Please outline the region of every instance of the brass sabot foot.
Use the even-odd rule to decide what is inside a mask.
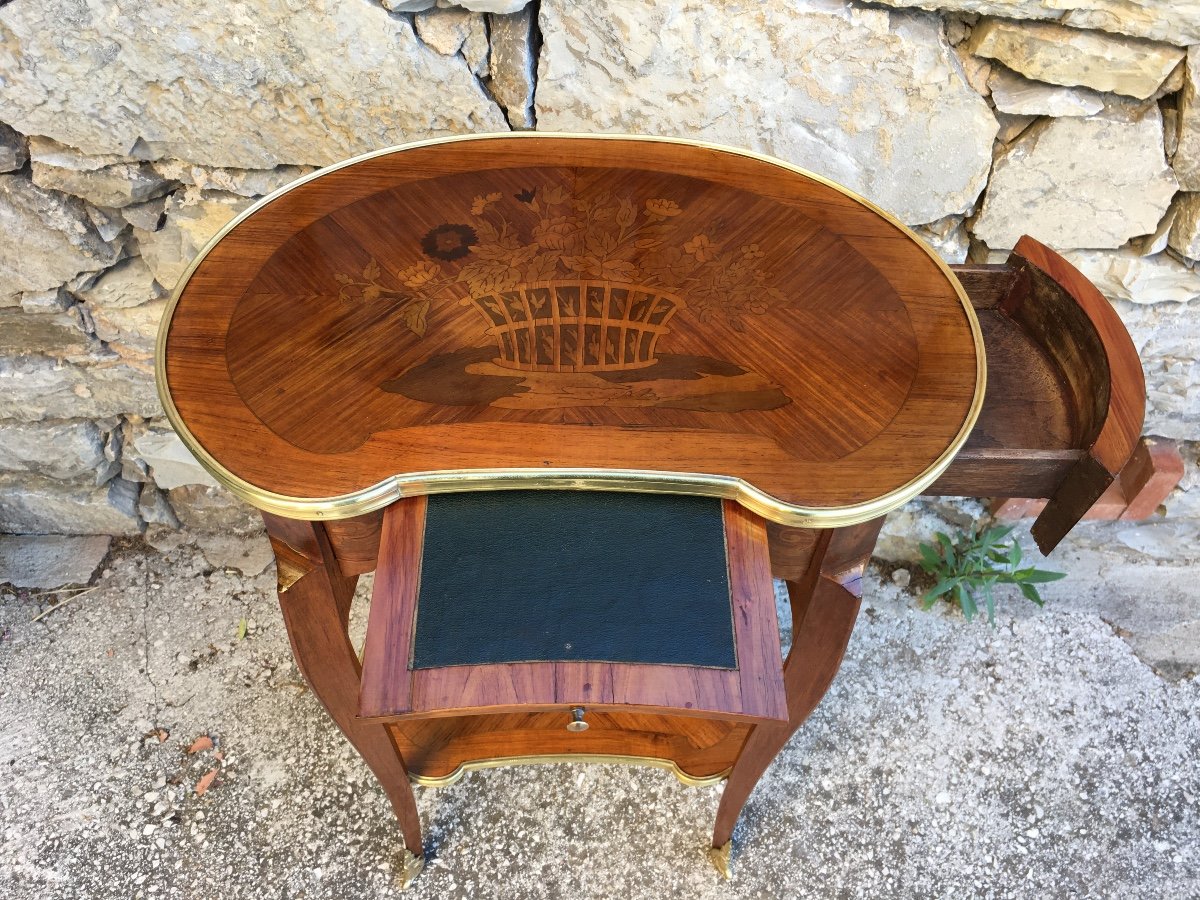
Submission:
[[[403,853],[400,875],[400,889],[405,890],[410,887],[419,874],[423,871],[425,861],[423,856],[416,856],[406,848]]]
[[[708,857],[716,869],[727,881],[732,879],[731,853],[732,847],[732,839],[720,847],[716,847],[708,849]]]

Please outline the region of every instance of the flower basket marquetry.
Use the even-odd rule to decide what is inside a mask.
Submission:
[[[466,298],[462,302],[476,308],[486,321],[489,335],[496,341],[498,355],[493,362],[500,367],[526,371],[555,372],[594,372],[634,370],[656,364],[655,350],[660,337],[669,331],[668,321],[685,304],[682,299],[657,288],[584,279],[530,283],[510,290]]]

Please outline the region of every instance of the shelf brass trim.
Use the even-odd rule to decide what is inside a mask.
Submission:
[[[651,757],[626,756],[606,754],[549,754],[521,756],[501,757],[464,762],[446,776],[426,776],[410,771],[408,776],[412,782],[424,787],[436,788],[449,786],[459,781],[467,772],[516,765],[570,763],[618,764],[657,768],[671,772],[683,784],[690,787],[703,787],[715,785],[727,779],[731,768],[710,776],[692,776],[682,770],[673,760]]]
[[[402,497],[473,490],[532,489],[574,489],[693,494],[734,500],[762,517],[782,525],[796,527],[844,527],[877,518],[918,496],[944,472],[966,441],[982,409],[986,385],[986,356],[980,323],[963,286],[949,266],[909,228],[891,214],[845,186],[791,163],[753,151],[692,139],[624,134],[588,134],[528,131],[478,134],[430,139],[369,152],[317,170],[269,194],[232,219],[214,235],[190,263],[175,286],[159,326],[156,344],[155,376],[158,394],[171,426],[204,469],[232,493],[261,510],[288,518],[319,520],[350,518],[382,509]],[[639,141],[685,145],[751,158],[789,170],[833,189],[867,207],[911,238],[937,265],[958,295],[970,328],[976,353],[976,383],[972,402],[957,436],[925,471],[902,486],[871,500],[835,507],[812,507],[787,503],[736,477],[707,474],[605,469],[528,469],[443,471],[396,474],[366,488],[342,495],[322,498],[293,497],[266,490],[230,472],[206,450],[184,422],[173,401],[166,375],[166,346],[174,311],[192,275],[210,251],[242,221],[283,195],[315,179],[366,160],[421,147],[498,138],[533,140],[542,138]]]

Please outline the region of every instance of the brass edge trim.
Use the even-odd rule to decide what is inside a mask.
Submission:
[[[410,780],[420,786],[434,788],[449,786],[457,782],[468,772],[502,767],[512,765],[575,763],[619,764],[657,768],[669,771],[683,784],[690,787],[703,787],[715,785],[727,779],[731,769],[727,769],[714,775],[695,777],[685,772],[672,760],[650,757],[626,756],[607,754],[549,754],[523,756],[499,757],[461,763],[454,771],[444,776],[423,776],[409,771]]]
[[[684,138],[623,134],[597,134],[529,131],[486,133],[435,138],[367,152],[313,172],[265,196],[229,221],[209,240],[184,271],[173,290],[160,323],[156,341],[155,376],[157,391],[169,423],[204,469],[231,492],[261,510],[290,518],[321,520],[348,518],[380,510],[403,496],[472,490],[527,489],[582,489],[706,495],[731,499],[769,520],[790,527],[842,527],[876,519],[919,495],[943,473],[966,441],[981,412],[986,388],[986,352],[978,318],[961,282],[943,259],[898,218],[845,186],[794,164],[754,151]],[[872,210],[914,241],[937,265],[956,292],[968,320],[976,352],[976,385],[971,405],[959,431],[943,453],[921,474],[900,487],[869,501],[833,507],[808,507],[784,502],[737,478],[697,473],[677,473],[590,469],[529,469],[445,471],[393,475],[372,486],[346,494],[324,498],[293,497],[265,490],[228,471],[209,453],[187,427],[174,404],[166,377],[166,343],[175,308],[194,271],[213,248],[242,221],[283,195],[319,177],[366,160],[421,147],[494,138],[533,139],[537,138],[642,141],[690,146],[747,157],[792,171],[827,186]]]

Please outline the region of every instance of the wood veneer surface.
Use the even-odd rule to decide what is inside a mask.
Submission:
[[[568,733],[569,711],[563,711],[470,716],[447,719],[416,719],[386,724],[411,772],[423,777],[442,778],[451,775],[464,763],[507,757],[590,755],[654,758],[673,761],[687,774],[697,778],[710,777],[726,771],[733,764],[751,726],[718,720],[627,712],[588,712],[589,729],[582,733]]]
[[[786,703],[765,522],[730,500],[721,502],[737,668],[570,660],[476,664],[415,668],[412,653],[414,625],[419,616],[419,588],[428,497],[413,497],[389,507],[383,518],[380,554],[364,651],[359,710],[360,717],[456,717],[486,712],[496,713],[584,706],[590,709],[623,711],[627,709],[744,720],[785,720]],[[535,592],[528,600],[536,609],[540,599]],[[673,602],[665,592],[660,602]]]
[[[477,140],[406,149],[336,169],[277,197],[241,222],[207,253],[182,290],[166,336],[166,384],[194,441],[225,469],[264,491],[295,497],[325,498],[362,490],[396,474],[477,469],[623,469],[735,476],[787,503],[831,508],[888,494],[924,473],[960,434],[976,393],[976,345],[956,284],[919,244],[877,212],[826,184],[761,159],[686,144],[541,136]]]

